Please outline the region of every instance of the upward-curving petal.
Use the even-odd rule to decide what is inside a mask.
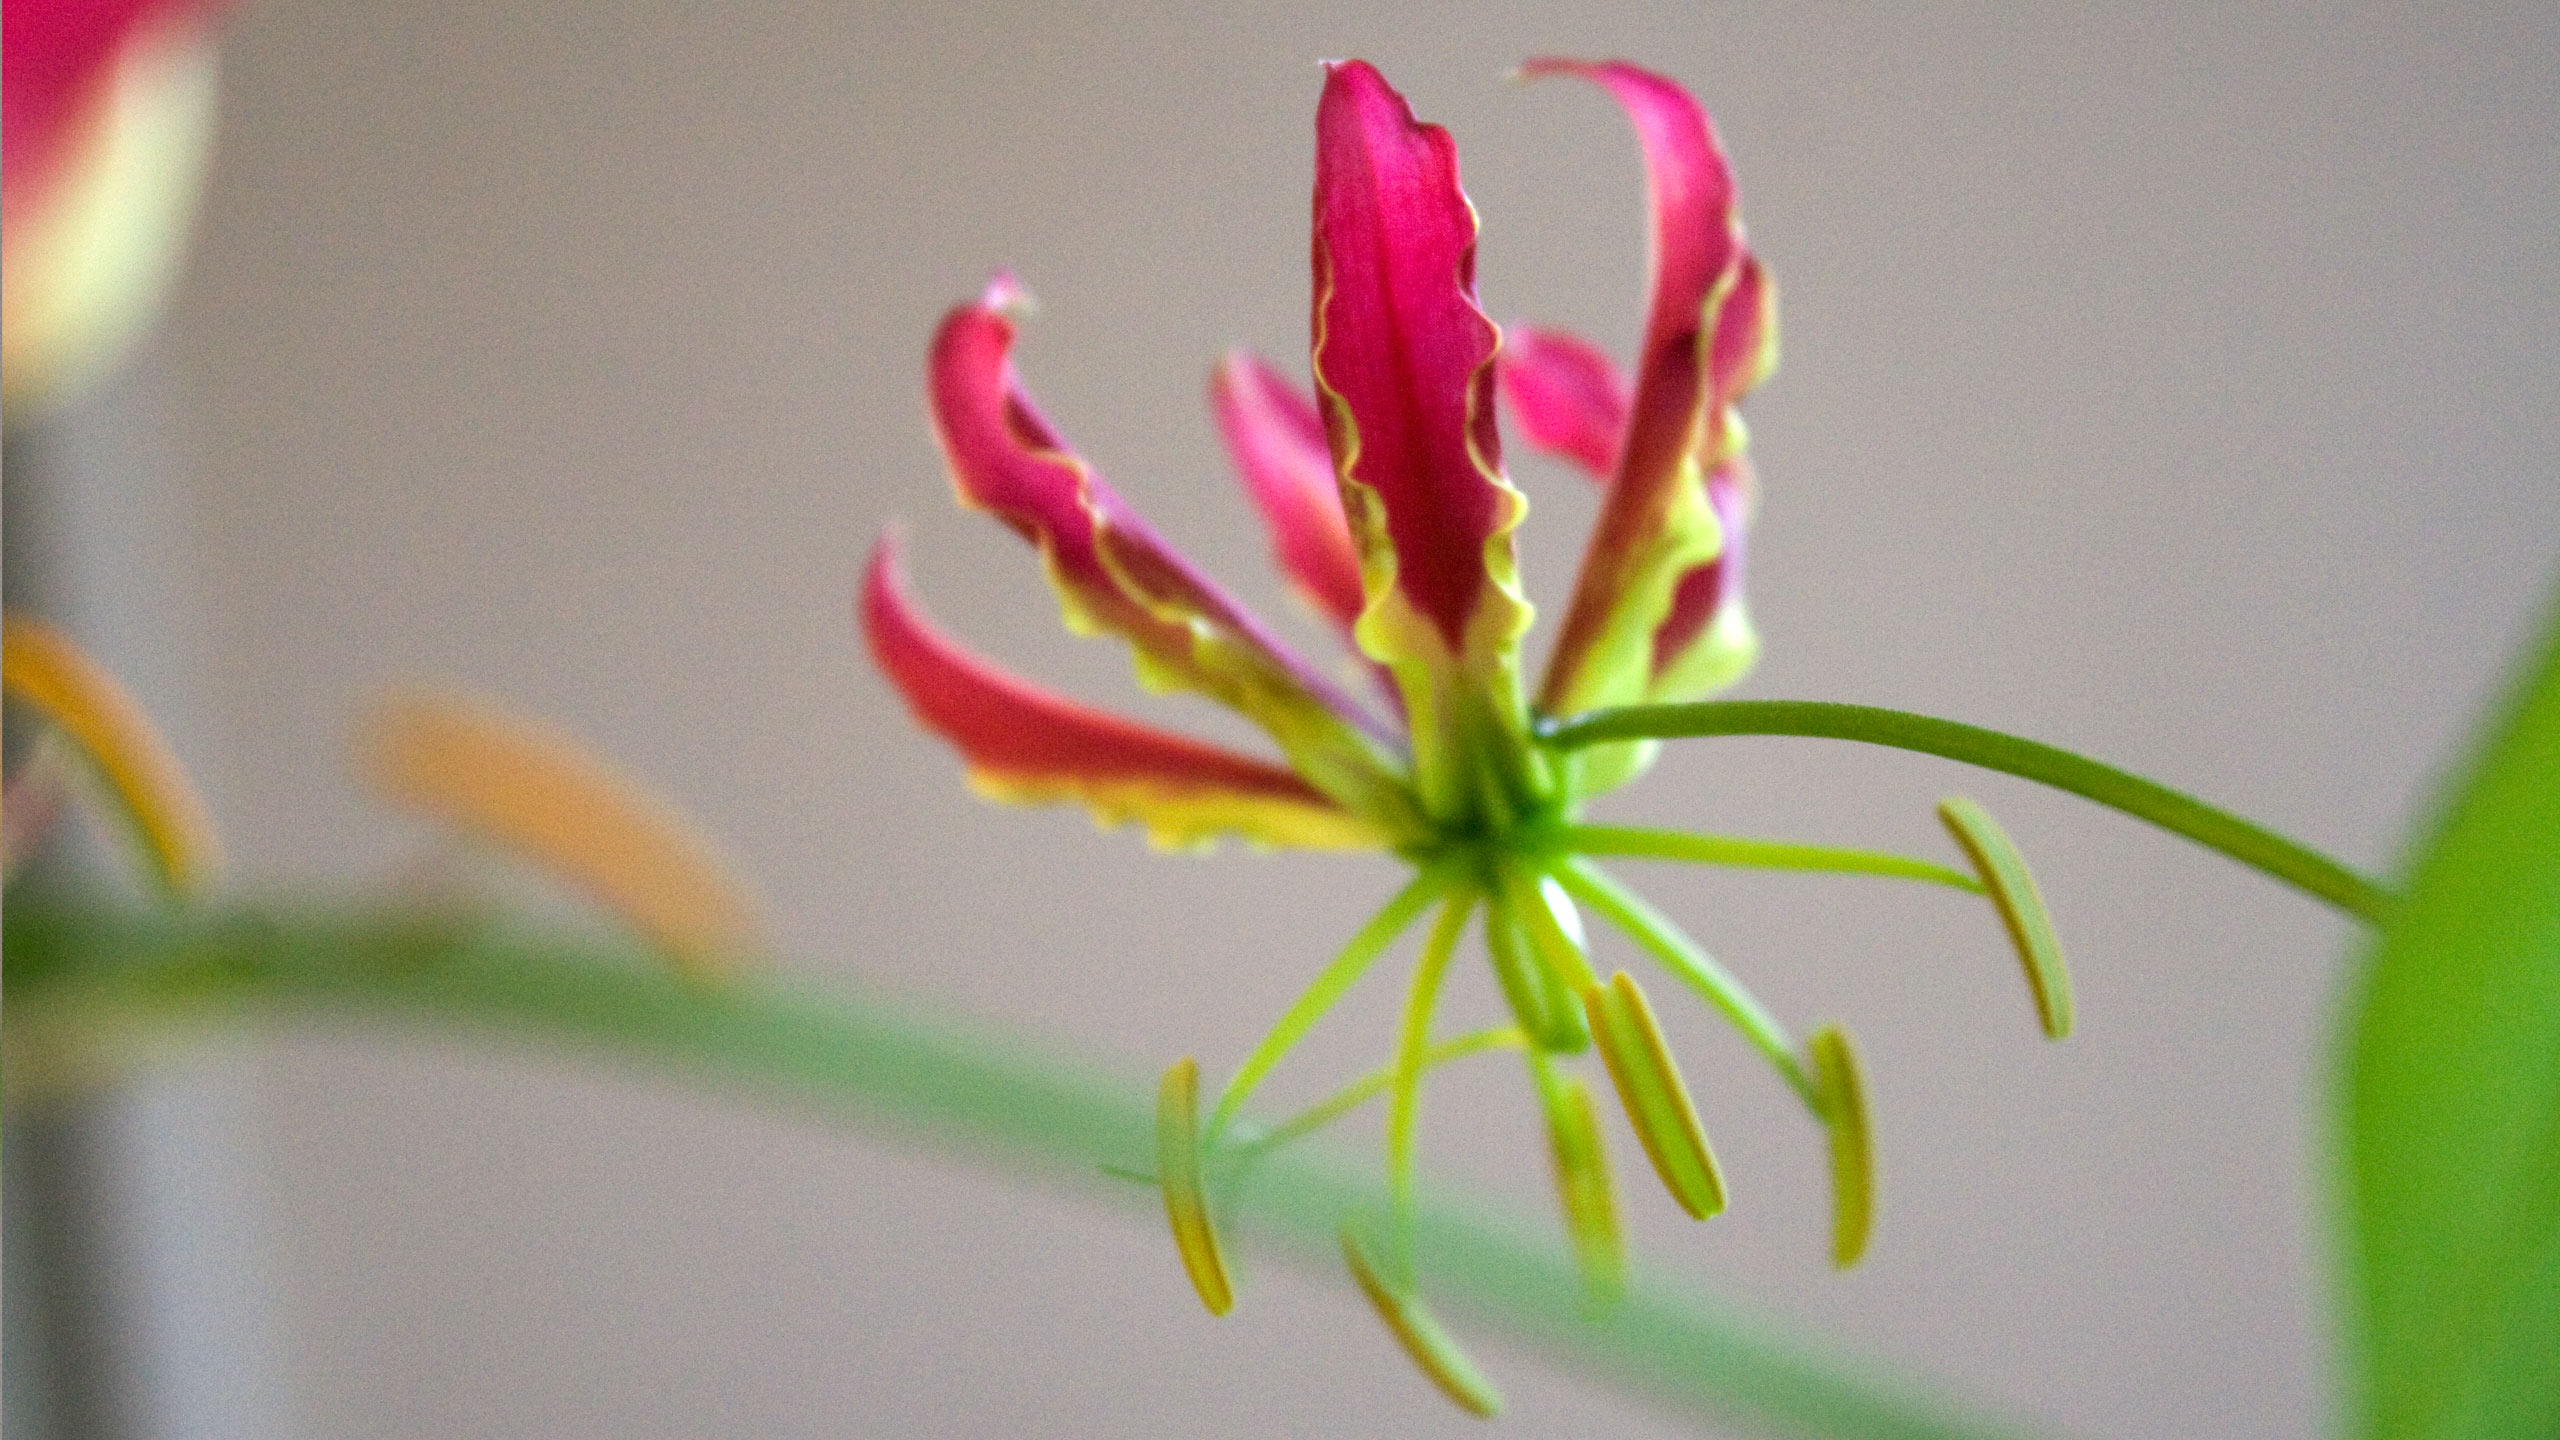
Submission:
[[[1313,246],[1313,369],[1349,524],[1362,564],[1365,607],[1355,635],[1364,652],[1394,670],[1412,720],[1418,785],[1427,808],[1445,818],[1480,802],[1467,757],[1488,752],[1468,740],[1517,733],[1522,729],[1515,651],[1532,613],[1519,591],[1511,536],[1526,506],[1501,471],[1492,389],[1499,334],[1474,297],[1475,213],[1459,185],[1455,148],[1445,129],[1422,124],[1373,66],[1357,60],[1330,65],[1318,112]],[[1503,785],[1529,783],[1518,766]]]
[[[1574,464],[1604,484],[1613,477],[1631,406],[1625,382],[1606,353],[1588,341],[1562,331],[1514,325],[1506,329],[1498,373],[1506,407],[1531,446]]]
[[[978,302],[954,308],[935,336],[930,362],[931,409],[956,489],[964,503],[990,511],[1038,547],[1071,630],[1118,635],[1132,646],[1141,679],[1153,689],[1192,689],[1238,709],[1272,735],[1298,772],[1335,799],[1396,827],[1410,806],[1390,730],[1304,662],[1159,538],[1064,442],[1036,409],[1010,361],[1019,289],[1001,275]]]
[[[1213,371],[1210,388],[1212,408],[1224,442],[1272,536],[1276,558],[1292,586],[1310,606],[1348,632],[1363,608],[1360,567],[1345,517],[1322,418],[1309,397],[1262,359],[1239,349],[1228,354]]]
[[[963,755],[974,787],[991,798],[1021,803],[1080,801],[1106,826],[1135,819],[1157,845],[1184,848],[1230,833],[1270,846],[1366,849],[1390,843],[1388,834],[1282,767],[1094,710],[998,671],[939,632],[907,597],[894,541],[882,540],[865,574],[859,613],[872,654],[922,723],[951,742]]]
[[[1635,127],[1645,156],[1652,213],[1653,288],[1625,438],[1540,695],[1541,708],[1558,714],[1658,697],[1657,680],[1717,668],[1689,658],[1690,648],[1713,642],[1729,652],[1741,620],[1703,605],[1730,588],[1708,577],[1729,543],[1724,520],[1742,511],[1716,503],[1714,478],[1740,454],[1744,435],[1733,406],[1774,364],[1774,294],[1765,271],[1748,253],[1737,213],[1735,185],[1705,112],[1674,82],[1622,62],[1539,60],[1524,68],[1530,75],[1569,74],[1599,83],[1617,99]]]

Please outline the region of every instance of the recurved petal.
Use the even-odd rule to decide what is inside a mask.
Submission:
[[[1486,727],[1521,730],[1515,651],[1532,613],[1519,591],[1512,536],[1525,504],[1502,474],[1492,392],[1499,335],[1474,295],[1476,216],[1459,183],[1455,147],[1445,130],[1423,123],[1371,65],[1355,60],[1330,65],[1318,112],[1313,246],[1313,368],[1351,533],[1361,560],[1366,607],[1354,634],[1364,652],[1394,670],[1412,719],[1418,780],[1426,807],[1438,814],[1468,805],[1464,734]]]
[[[1210,388],[1212,408],[1221,436],[1246,487],[1271,532],[1276,558],[1287,579],[1309,605],[1347,631],[1357,620],[1363,606],[1360,569],[1344,513],[1324,426],[1313,400],[1258,356],[1239,350],[1227,355],[1213,371]]]
[[[1687,576],[1717,559],[1725,541],[1708,479],[1738,451],[1744,437],[1730,406],[1769,369],[1774,357],[1774,304],[1766,273],[1748,254],[1737,214],[1735,184],[1707,117],[1681,86],[1623,62],[1540,60],[1525,68],[1528,75],[1571,74],[1600,84],[1617,99],[1633,124],[1644,152],[1652,213],[1652,290],[1625,439],[1539,699],[1555,714],[1646,698],[1663,648],[1656,639]],[[1709,628],[1694,610],[1686,619],[1702,634]]]
[[[1297,656],[1168,545],[1068,446],[1032,403],[1011,362],[1019,288],[1000,275],[979,301],[950,311],[935,338],[929,363],[932,412],[956,490],[964,503],[991,512],[1038,547],[1071,630],[1118,635],[1132,646],[1141,679],[1154,689],[1192,689],[1237,709],[1272,734],[1299,773],[1335,799],[1391,821],[1405,801],[1393,731]]]
[[[1604,484],[1612,478],[1631,405],[1627,388],[1613,361],[1597,345],[1562,331],[1514,325],[1506,330],[1497,366],[1502,396],[1522,435],[1532,447],[1571,462]]]
[[[1080,802],[1106,827],[1135,819],[1158,846],[1195,846],[1229,833],[1271,846],[1366,849],[1388,841],[1376,824],[1346,809],[1287,769],[1094,710],[998,671],[942,634],[922,614],[905,592],[894,542],[884,539],[869,562],[861,598],[861,620],[873,656],[921,722],[960,750],[975,788],[989,797],[1019,803]]]

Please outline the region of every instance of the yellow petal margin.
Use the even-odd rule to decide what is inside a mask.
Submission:
[[[588,893],[653,941],[687,972],[720,975],[763,947],[746,890],[700,834],[678,812],[593,755],[563,729],[481,701],[429,690],[386,695],[368,713],[359,736],[359,763],[365,777],[382,799],[507,850]]]
[[[207,809],[162,735],[122,685],[59,631],[40,621],[10,615],[0,636],[0,690],[42,715],[94,765],[120,802],[156,878],[173,894],[197,891],[218,867],[219,849]]]

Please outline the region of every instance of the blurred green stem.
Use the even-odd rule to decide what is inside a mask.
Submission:
[[[1150,1086],[1048,1056],[1017,1039],[949,1024],[870,999],[819,998],[770,984],[711,985],[670,974],[642,952],[415,914],[316,915],[255,910],[156,916],[12,896],[5,910],[7,1029],[12,1089],[51,1073],[80,1073],[99,1050],[138,1033],[256,1021],[384,1022],[542,1045],[675,1073],[827,1116],[862,1119],[1021,1175],[1138,1205],[1132,1191],[1099,1183],[1101,1167],[1140,1172],[1153,1164]],[[1415,1259],[1437,1299],[1499,1326],[1572,1369],[1652,1399],[1673,1413],[1768,1434],[1860,1440],[2000,1440],[2030,1431],[1968,1413],[1916,1386],[1775,1331],[1679,1285],[1639,1283],[1605,1315],[1590,1317],[1568,1249],[1549,1229],[1427,1196],[1414,1213]],[[1317,1150],[1267,1154],[1252,1174],[1246,1233],[1331,1273],[1342,1216],[1384,1210],[1383,1189]],[[1169,1246],[1165,1283],[1177,1284]]]

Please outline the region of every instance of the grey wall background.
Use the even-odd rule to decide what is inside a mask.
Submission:
[[[1052,604],[1011,537],[951,509],[920,410],[920,354],[935,315],[1008,263],[1048,302],[1022,360],[1051,414],[1159,525],[1269,611],[1286,609],[1200,403],[1206,364],[1233,341],[1301,358],[1313,60],[1364,54],[1457,135],[1484,226],[1482,288],[1495,315],[1572,323],[1625,350],[1641,318],[1640,171],[1619,117],[1595,92],[1497,82],[1528,53],[1627,53],[1684,78],[1717,112],[1784,295],[1784,369],[1750,407],[1767,492],[1752,578],[1768,656],[1745,693],[1903,704],[2020,730],[2126,761],[2379,866],[2560,562],[2555,30],[2550,7],[1381,6],[259,4],[235,25],[222,152],[196,267],[170,333],[192,451],[214,714],[200,760],[251,886],[393,884],[426,837],[362,804],[340,762],[351,707],[380,680],[449,674],[571,724],[692,807],[759,881],[798,979],[920,995],[1149,1070],[1179,1052],[1228,1066],[1393,879],[1374,859],[1158,856],[1071,813],[985,809],[859,658],[848,623],[853,575],[875,532],[901,518],[926,599],[984,650],[1081,694],[1232,736],[1205,708],[1137,699],[1116,652],[1060,640]],[[286,1375],[311,1436],[1467,1434],[1335,1279],[1264,1269],[1230,1321],[1200,1316],[1154,1219],[590,1066],[321,1033],[264,1041],[246,1081]],[[1738,1187],[1730,1218],[1690,1228],[1630,1169],[1625,1193],[1652,1263],[2081,1434],[2308,1436],[2321,1390],[2308,1109],[2347,927],[2309,903],[2089,808],[1916,760],[1796,742],[1727,741],[1676,754],[1614,811],[1732,830],[1939,851],[1928,803],[1959,783],[1996,806],[2036,858],[2080,975],[2083,1035],[2043,1046],[1989,915],[1945,896],[1839,881],[1652,872],[1647,888],[1794,1019],[1844,1018],[1862,1037],[1882,1128],[1883,1228],[1862,1271],[1827,1273],[1818,1139],[1728,1034],[1685,1006],[1670,1019]],[[1434,1088],[1426,1153],[1436,1171],[1536,1200],[1542,1165],[1518,1081],[1497,1066]],[[1481,1339],[1524,1435],[1660,1432],[1661,1422]],[[1591,506],[1575,479],[1528,458],[1530,582],[1553,613]],[[1306,1092],[1383,1053],[1385,977],[1288,1074]]]

